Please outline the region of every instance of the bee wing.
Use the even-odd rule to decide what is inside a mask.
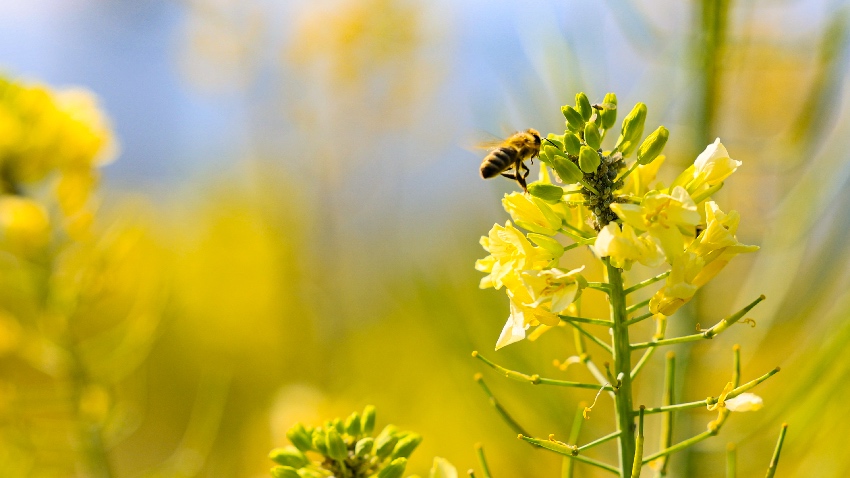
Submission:
[[[466,142],[467,144],[466,149],[473,150],[492,150],[503,144],[505,140],[487,132],[479,132],[474,135],[475,136]]]

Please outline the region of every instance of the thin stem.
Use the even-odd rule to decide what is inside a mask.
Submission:
[[[481,374],[475,374],[474,379],[481,387],[489,399],[490,404],[492,405],[500,416],[515,433],[524,434],[526,433],[522,426],[510,415],[498,401],[483,381]]]
[[[673,403],[675,372],[675,354],[669,351],[666,356],[666,360],[664,386],[664,394],[662,400],[663,406],[668,406]],[[663,414],[662,419],[660,442],[659,449],[664,449],[668,448],[672,445],[673,433],[673,414],[671,410]],[[664,455],[656,465],[659,476],[663,477],[667,475],[668,457]]]
[[[776,470],[780,456],[782,446],[786,435],[788,424],[784,423],[782,426],[780,433],[773,456],[772,456],[766,476],[766,478],[773,478],[776,472]]]
[[[644,406],[642,405],[639,411],[639,419],[638,436],[636,442],[635,454],[632,471],[631,478],[640,478],[641,471],[644,440]]]
[[[708,198],[713,194],[717,192],[723,187],[724,183],[721,182],[712,186],[704,191],[693,196],[692,198],[695,203],[698,203]]]
[[[588,282],[586,287],[593,289],[602,291],[607,293],[609,289],[608,288],[608,284],[599,282]]]
[[[759,303],[765,299],[764,294],[739,311],[722,320],[710,328],[697,334],[668,339],[632,344],[632,350],[637,349],[690,342],[706,339],[711,339],[724,331],[743,317],[747,313]]]
[[[595,384],[544,378],[536,374],[530,375],[508,369],[492,362],[475,351],[472,356],[479,359],[490,367],[502,373],[507,377],[517,381],[529,383],[536,385],[540,384],[566,387],[583,388],[597,390],[601,387]],[[612,389],[609,385],[608,389]]]
[[[629,175],[636,170],[639,165],[640,165],[639,162],[635,161],[635,162],[627,171],[617,178],[614,182],[617,182],[624,179]]]
[[[577,461],[590,465],[595,466],[615,474],[620,474],[619,470],[613,466],[607,464],[575,453],[575,448],[549,440],[544,440],[527,436],[520,434],[518,438],[527,442],[568,457]]]
[[[578,182],[587,189],[594,193],[594,194],[598,196],[599,192],[592,186],[582,179],[579,179]]]
[[[647,299],[643,301],[636,304],[630,305],[632,306],[627,307],[626,312],[629,314],[643,307],[648,305],[651,299]]]
[[[569,438],[569,443],[577,443],[579,438],[584,420],[583,415],[584,408],[587,406],[587,402],[580,402],[576,410]],[[562,478],[573,478],[575,461],[565,457],[562,460]]]
[[[670,274],[670,270],[653,277],[637,283],[630,287],[624,290],[624,294],[627,295],[649,285],[664,279]]]
[[[577,322],[603,326],[610,327],[613,323],[609,320],[604,319],[588,318],[580,317],[565,315],[559,315],[559,318],[565,321],[570,322]]]
[[[614,372],[620,382],[615,398],[617,429],[621,433],[619,437],[619,454],[620,474],[621,478],[627,478],[632,469],[635,452],[635,427],[634,416],[632,412],[632,389],[630,347],[628,326],[624,324],[627,320],[625,299],[626,295],[623,284],[621,271],[605,259],[607,277],[610,288],[609,296],[612,320],[614,324],[613,330],[614,350],[613,356],[614,362]]]
[[[585,336],[607,351],[613,355],[614,352],[611,346],[592,334],[591,334],[575,323],[567,321],[567,323],[573,327]]]
[[[564,252],[568,251],[586,244],[578,243],[580,242],[576,242],[572,244],[564,247]]]
[[[616,431],[588,443],[577,448],[578,451],[583,451],[585,450],[617,438],[621,435],[621,431]]]
[[[734,387],[740,386],[741,374],[741,362],[740,345],[736,344],[733,347],[733,375],[732,382]]]
[[[600,371],[591,358],[590,354],[587,354],[583,336],[579,330],[573,329],[575,345],[579,358],[600,385],[605,385],[608,383],[604,376]]]
[[[632,371],[631,375],[632,381],[636,378],[639,372],[654,354],[656,348],[648,348],[641,357]],[[653,337],[654,342],[655,341],[663,339],[666,333],[667,317],[659,313],[656,325],[656,332]]]
[[[709,397],[704,400],[646,409],[644,413],[648,414],[682,410],[713,405],[718,402],[719,397]],[[745,384],[735,388],[726,396],[726,400],[731,399],[755,387],[780,371],[779,366],[769,372]]]
[[[648,463],[658,458],[680,451],[714,435],[716,433],[711,430],[707,430],[688,439],[684,440],[673,446],[669,447],[654,454],[644,457],[643,463]]]
[[[595,243],[595,239],[588,238],[567,229],[562,228],[558,231],[570,237],[578,243],[585,245],[590,245]]]
[[[475,444],[476,454],[479,462],[482,469],[482,474],[484,478],[491,478],[491,474],[486,459],[484,452],[483,447],[480,443]]]
[[[730,443],[727,445],[726,464],[726,478],[736,478],[737,472],[737,464],[736,447],[734,443]]]
[[[648,312],[644,314],[630,320],[626,321],[626,325],[629,326],[640,322],[651,317],[657,314],[653,314],[652,312]]]

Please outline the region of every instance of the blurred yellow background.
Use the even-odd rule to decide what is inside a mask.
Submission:
[[[743,327],[714,341],[677,347],[681,402],[719,393],[731,367],[733,343],[742,344],[746,381],[779,364],[783,372],[757,390],[767,405],[760,412],[733,417],[719,436],[672,458],[673,476],[722,477],[725,444],[737,442],[741,476],[757,476],[766,468],[781,422],[790,424],[778,476],[850,476],[845,434],[850,393],[850,243],[847,81],[848,11],[842,1],[516,2],[389,0],[146,0],[138,2],[41,0],[0,5],[0,66],[11,81],[82,86],[96,93],[120,144],[120,155],[93,175],[62,169],[62,247],[35,259],[11,248],[0,255],[0,477],[268,477],[268,449],[285,444],[284,432],[295,421],[313,423],[376,404],[379,427],[390,422],[425,436],[407,471],[425,474],[434,455],[446,457],[461,470],[476,466],[473,443],[484,444],[495,476],[559,476],[560,457],[525,446],[498,417],[471,377],[480,370],[494,393],[534,436],[567,435],[579,400],[592,400],[593,392],[534,387],[506,381],[470,358],[471,350],[491,351],[508,311],[503,294],[478,289],[479,236],[507,218],[498,200],[516,184],[478,178],[479,153],[468,150],[481,132],[499,135],[530,126],[544,132],[564,130],[559,107],[584,90],[594,102],[614,90],[625,109],[640,100],[649,106],[649,122],[670,128],[666,181],[718,135],[742,167],[719,196],[742,215],[739,240],[763,249],[738,260],[671,321],[668,336],[692,332],[697,322],[712,323],[763,293],[768,299],[753,312],[756,328]],[[571,335],[558,331],[487,354],[506,367],[555,378],[583,379],[586,371],[552,367],[574,352]],[[638,403],[657,404],[661,396],[663,354],[657,355],[637,387]],[[679,439],[701,432],[713,415],[699,411],[677,415]],[[608,434],[611,403],[601,399],[583,436]],[[0,120],[0,148],[12,131]],[[579,476],[603,476],[579,464]],[[615,453],[607,444],[592,456]]]

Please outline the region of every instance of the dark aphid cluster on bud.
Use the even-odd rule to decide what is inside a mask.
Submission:
[[[620,201],[615,191],[622,189],[624,176],[621,172],[626,166],[626,160],[636,149],[638,158],[634,166],[648,164],[658,157],[665,146],[669,133],[662,125],[641,143],[647,113],[646,104],[638,103],[623,120],[620,134],[612,151],[603,151],[602,144],[608,131],[615,126],[617,114],[617,96],[613,93],[606,94],[602,103],[592,105],[584,92],[576,95],[576,105],[564,105],[561,110],[566,120],[566,129],[563,135],[550,134],[540,153],[540,160],[554,170],[561,181],[568,184],[581,183],[581,192],[593,216],[590,221],[593,228],[598,230],[616,219],[616,214],[610,209],[611,204]],[[528,189],[531,195],[545,194],[544,200],[551,200],[553,194],[550,189],[533,184]]]
[[[298,422],[288,430],[286,435],[293,446],[271,450],[269,456],[277,465],[270,470],[274,478],[324,478],[330,476],[341,478],[401,478],[403,474],[409,457],[422,440],[421,436],[412,432],[401,431],[393,425],[387,425],[376,437],[372,436],[375,426],[375,408],[367,405],[362,414],[353,413],[344,421],[338,418],[316,427],[306,427]]]

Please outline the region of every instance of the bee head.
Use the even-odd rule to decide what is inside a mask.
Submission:
[[[541,137],[538,131],[530,128],[525,132],[534,138],[534,141],[536,145],[540,145],[541,143]]]

